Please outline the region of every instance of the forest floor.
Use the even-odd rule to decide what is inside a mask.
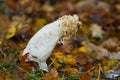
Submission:
[[[120,80],[120,0],[65,0],[0,0],[0,80]],[[24,62],[24,58],[21,58],[20,55],[27,43],[34,34],[41,28],[45,25],[49,23],[54,21],[60,17],[69,14],[76,14],[78,15],[80,20],[83,24],[83,25],[78,32],[75,38],[69,44],[63,45],[56,45],[55,49],[53,50],[53,54],[51,55],[47,61],[48,66],[49,68],[49,72],[45,72],[41,70],[38,69],[38,64],[34,62]],[[35,67],[34,71],[31,67]]]

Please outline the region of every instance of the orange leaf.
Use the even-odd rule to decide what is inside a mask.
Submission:
[[[13,0],[6,0],[7,6],[12,9],[15,10],[16,10],[17,6],[17,2]]]
[[[87,63],[86,61],[85,67],[85,71],[87,71],[94,67],[94,62],[90,61],[88,61]]]
[[[72,51],[73,47],[72,43],[69,43],[62,46],[62,51],[69,53]]]
[[[102,66],[106,66],[108,64],[108,60],[104,59],[102,59],[101,62]]]
[[[91,76],[87,73],[83,73],[80,79],[81,80],[91,80]]]
[[[56,69],[54,68],[50,70],[51,71],[47,73],[43,76],[43,80],[61,80],[58,75],[58,73]]]
[[[82,65],[83,65],[84,63],[85,65],[88,60],[87,56],[85,55],[87,54],[81,53],[77,53],[76,52],[75,57],[78,63]]]
[[[78,74],[80,72],[75,68],[67,68],[65,71],[67,74],[72,75]]]
[[[19,57],[20,64],[24,67],[29,70],[32,70],[32,66],[29,66],[31,65],[26,62],[25,61],[27,58],[29,53],[23,56],[22,54],[24,53],[21,51]]]
[[[72,55],[67,55],[66,62],[67,64],[74,65],[74,66],[77,65],[76,59],[74,59]]]

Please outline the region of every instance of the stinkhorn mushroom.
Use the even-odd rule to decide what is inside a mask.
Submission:
[[[80,28],[82,24],[79,20],[79,17],[76,15],[70,16],[72,15],[66,15],[53,22],[49,24],[48,24],[41,29],[31,38],[23,52],[23,55],[28,54],[28,59],[27,57],[26,61],[34,61],[38,63],[40,68],[41,69],[45,71],[48,71],[48,68],[46,62],[47,58],[51,55],[52,51],[57,43],[60,42],[64,44],[68,43],[75,35],[78,30],[79,26]]]

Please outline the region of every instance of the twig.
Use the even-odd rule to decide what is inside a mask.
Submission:
[[[53,60],[49,66],[50,68],[51,66],[54,62],[55,62],[56,58],[54,59]]]
[[[2,49],[0,49],[0,51],[5,58],[6,56]]]

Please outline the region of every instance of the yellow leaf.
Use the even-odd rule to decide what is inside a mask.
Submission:
[[[85,35],[86,33],[86,35],[90,33],[90,30],[88,26],[87,25],[83,25],[81,28],[81,30]]]
[[[24,5],[30,0],[20,0],[20,4]]]
[[[2,40],[0,38],[0,46],[2,44]]]
[[[35,23],[36,25],[41,27],[45,25],[46,24],[46,20],[42,18],[38,18]]]
[[[6,39],[8,39],[12,37],[16,34],[16,29],[13,25],[9,30],[7,36],[6,34]]]
[[[25,48],[25,47],[27,43],[28,42],[22,42],[20,45],[21,48]]]
[[[75,68],[68,68],[64,71],[69,75],[75,75],[79,73],[79,71]]]
[[[111,69],[109,69],[104,72],[107,74],[115,71]]]
[[[66,62],[67,64],[74,65],[75,66],[76,64],[77,66],[76,61],[73,57],[72,55],[67,55]]]
[[[6,39],[10,39],[12,37],[16,35],[16,33],[20,31],[22,27],[22,24],[17,24],[13,23],[12,22],[11,27],[8,31],[8,34],[6,35]]]
[[[112,59],[108,61],[107,66],[108,67],[110,67],[116,64],[117,60],[116,59]]]
[[[105,63],[107,64],[104,64],[104,73],[109,74],[107,73],[114,72],[115,68],[111,68],[116,65],[117,65],[117,62],[119,62],[115,59],[110,59],[112,60],[107,60]],[[103,63],[103,62],[102,61],[102,63]]]
[[[58,68],[62,66],[62,64],[61,64],[55,60],[54,63],[54,67],[58,69]]]
[[[66,58],[64,54],[60,52],[56,52],[58,53],[54,53],[55,58],[60,62],[63,62],[61,63],[66,62]]]
[[[87,53],[86,46],[83,46],[79,48],[79,52]]]
[[[76,60],[75,57],[74,59],[72,55],[67,55],[66,57],[63,53],[59,52],[56,52],[58,53],[54,53],[55,58],[59,61],[58,62],[64,63],[67,64],[74,65],[74,66],[78,64],[76,64]],[[58,65],[58,64],[57,63],[57,65]],[[60,66],[60,65],[59,64],[59,66]]]
[[[41,18],[37,18],[39,19],[36,19],[34,27],[35,26],[34,28],[33,26],[33,31],[35,32],[39,30],[41,28],[47,23],[45,19]]]

